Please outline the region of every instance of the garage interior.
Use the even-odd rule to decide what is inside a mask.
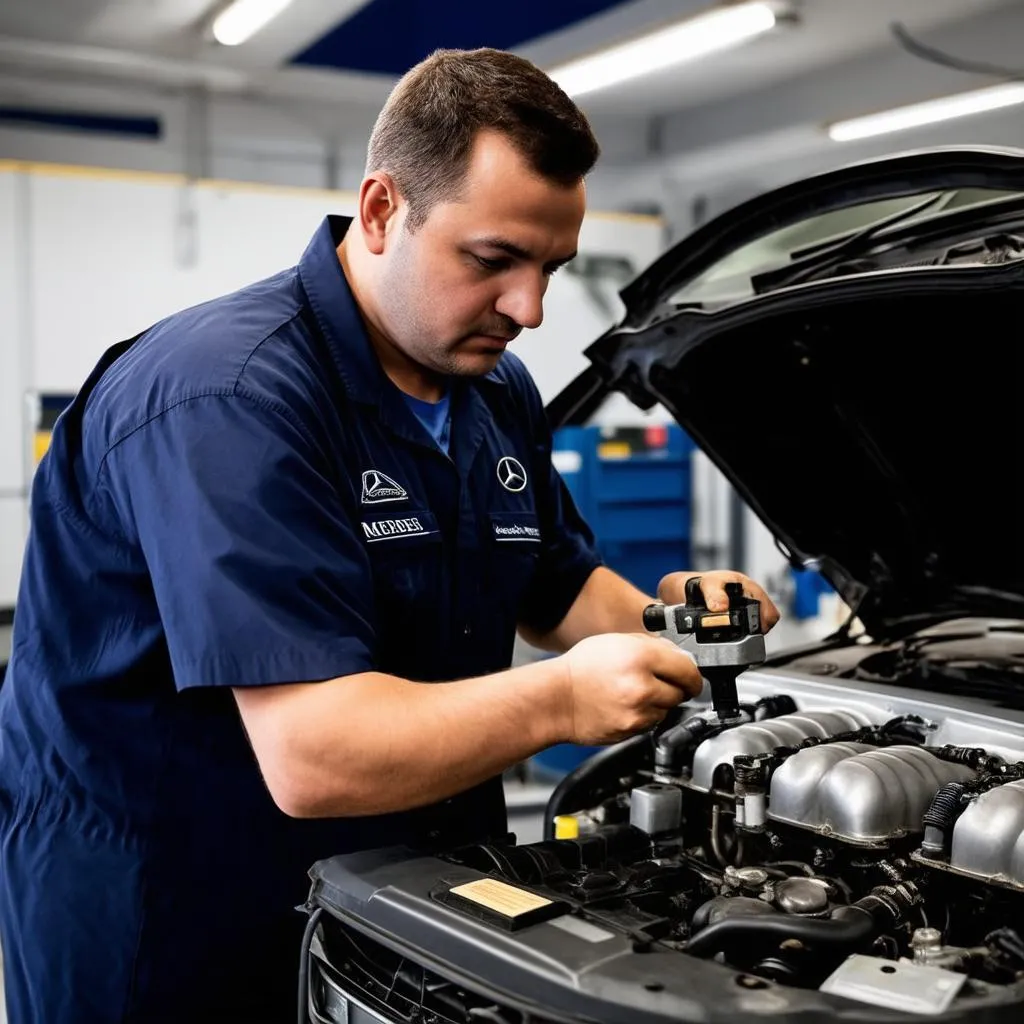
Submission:
[[[353,214],[372,122],[401,73],[438,48],[496,47],[527,57],[558,81],[589,117],[603,153],[590,176],[578,257],[550,284],[543,325],[513,345],[548,403],[589,365],[583,350],[624,315],[620,291],[663,252],[725,212],[770,190],[847,165],[933,147],[1024,147],[1024,4],[1017,0],[772,0],[714,4],[699,0],[523,0],[507,8],[418,0],[249,0],[255,27],[217,18],[235,5],[207,0],[15,0],[0,7],[0,470],[0,666],[9,658],[33,479],[54,425],[105,348],[176,310],[219,296],[291,265],[326,213]],[[660,404],[643,411],[617,393],[585,424],[556,430],[553,461],[596,536],[606,563],[649,593],[668,570],[733,568],[760,582],[783,615],[765,641],[769,654],[830,636],[852,611],[812,564],[798,570],[728,479]],[[545,837],[545,808],[557,783],[597,749],[560,745],[512,768],[503,777],[511,827],[521,844]],[[709,17],[732,12],[737,23],[690,37],[680,33]],[[784,399],[766,389],[748,417],[771,419]],[[514,665],[548,657],[519,639]],[[637,49],[651,37],[674,32],[661,51]],[[605,65],[585,66],[580,58],[604,56]],[[723,380],[720,401],[730,403],[730,381]]]

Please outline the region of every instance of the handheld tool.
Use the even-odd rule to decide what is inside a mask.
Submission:
[[[700,585],[700,576],[687,580],[684,593],[685,603],[672,605],[652,604],[644,609],[643,622],[647,631],[660,633],[694,656],[702,675],[710,685],[712,705],[719,720],[725,723],[741,717],[736,682],[738,675],[749,667],[765,662],[766,650],[761,625],[759,601],[743,596],[742,584],[735,582],[724,585],[730,606],[727,611],[717,612],[708,610]]]

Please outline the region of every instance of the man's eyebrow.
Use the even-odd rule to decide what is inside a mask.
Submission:
[[[477,244],[489,248],[497,249],[505,252],[509,255],[528,262],[534,258],[529,251],[510,241],[499,237],[488,237],[477,240]],[[575,251],[568,255],[551,261],[546,266],[561,266],[569,262],[577,256]]]

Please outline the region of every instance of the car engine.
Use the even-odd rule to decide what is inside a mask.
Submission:
[[[747,707],[748,722],[720,730],[702,716],[691,717],[659,736],[653,773],[595,806],[557,820],[569,837],[520,847],[479,846],[455,853],[455,861],[567,899],[584,919],[626,931],[640,942],[660,942],[691,956],[721,960],[752,975],[795,986],[821,986],[852,952],[934,966],[995,984],[1014,982],[1024,973],[1024,940],[1006,921],[1024,922],[1024,761],[1009,761],[982,748],[929,743],[929,723],[910,714],[875,724],[860,710],[797,710],[790,698],[774,695]]]
[[[562,780],[548,804],[548,834],[542,842],[520,845],[509,839],[444,852],[390,883],[397,892],[429,884],[429,901],[472,920],[474,950],[487,950],[495,965],[463,950],[478,976],[506,976],[512,962],[542,973],[554,954],[572,964],[571,985],[577,1004],[586,981],[601,989],[603,1003],[585,1019],[646,1020],[638,1005],[608,1016],[607,975],[633,976],[644,1000],[665,997],[672,984],[694,992],[717,977],[746,988],[748,1000],[760,989],[813,996],[812,1003],[787,1002],[787,1012],[860,1019],[850,1005],[961,1019],[960,1014],[994,1006],[1016,1014],[1024,997],[1024,713],[1013,702],[993,714],[991,691],[976,699],[960,692],[962,680],[947,679],[956,696],[943,698],[936,665],[964,664],[965,634],[974,656],[1024,656],[1024,633],[978,622],[922,632],[919,639],[931,692],[914,692],[905,643],[899,680],[881,680],[877,673],[892,653],[873,645],[812,654],[746,673],[740,678],[741,720],[726,725],[698,700],[658,731],[604,749]],[[541,933],[552,926],[584,939],[585,967]],[[720,1002],[722,1020],[740,1020],[748,1004]],[[687,1009],[662,1001],[664,1019],[687,1019]],[[505,885],[499,894],[473,895],[473,885]],[[506,1006],[494,1020],[548,1019],[508,1014]],[[467,1009],[436,1020],[476,1019]],[[503,905],[505,898],[527,902],[514,911]],[[548,960],[533,963],[541,945]],[[871,665],[870,683],[857,673]]]
[[[1024,973],[1024,940],[1006,921],[1024,922],[1024,761],[1008,760],[983,748],[931,742],[932,723],[915,714],[874,721],[862,710],[799,710],[787,695],[772,695],[745,707],[747,721],[728,728],[696,714],[662,733],[654,743],[654,768],[595,806],[556,819],[566,838],[503,851],[482,847],[458,854],[462,861],[567,896],[584,911],[699,958],[715,957],[751,974],[794,986],[820,986],[852,952],[940,967],[995,984],[1014,982]]]

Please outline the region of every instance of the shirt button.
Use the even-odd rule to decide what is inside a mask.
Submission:
[[[468,623],[463,626],[462,634],[466,637],[472,636],[472,626]]]

